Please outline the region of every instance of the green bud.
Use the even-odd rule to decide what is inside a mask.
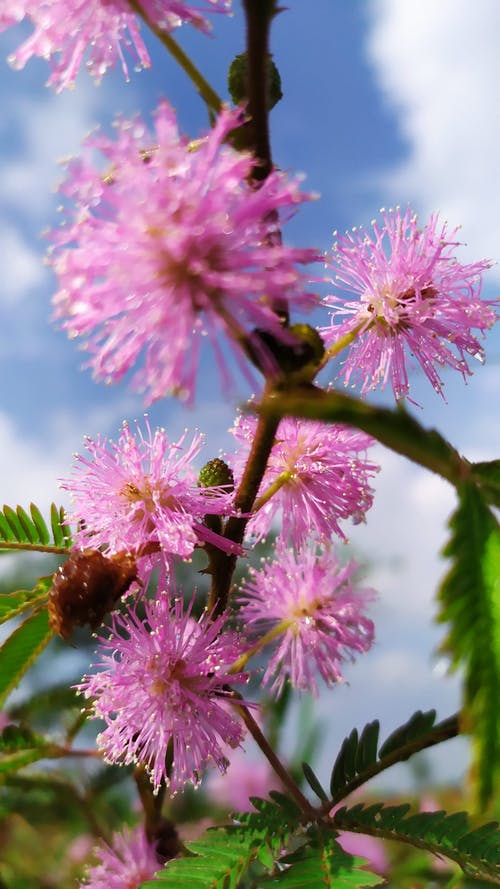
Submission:
[[[199,473],[198,486],[203,487],[224,486],[231,492],[234,488],[234,477],[232,471],[226,463],[221,458],[214,458],[205,464]]]

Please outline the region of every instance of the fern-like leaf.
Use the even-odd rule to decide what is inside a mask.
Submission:
[[[7,621],[31,608],[44,603],[47,599],[51,586],[52,580],[52,576],[39,579],[35,587],[31,590],[19,590],[4,594],[0,593],[0,624]]]
[[[465,672],[464,698],[464,725],[474,736],[474,750],[477,760],[478,796],[480,807],[484,807],[493,795],[500,759],[500,710],[498,704],[500,697],[500,527],[496,518],[474,485],[467,483],[460,488],[460,503],[450,522],[452,536],[443,554],[452,560],[452,565],[440,588],[439,597],[441,607],[438,620],[449,624],[449,630],[441,648],[450,655],[453,669],[459,668]]]
[[[330,784],[331,799],[330,806],[335,805],[360,786],[384,770],[399,762],[405,761],[416,752],[454,736],[458,733],[458,717],[452,717],[439,723],[435,723],[436,714],[434,710],[423,712],[419,710],[414,713],[408,721],[393,731],[378,749],[379,732],[380,728],[378,719],[366,724],[360,735],[355,728],[344,741],[333,767]]]
[[[410,805],[388,806],[378,803],[367,806],[360,804],[348,809],[344,807],[336,811],[331,820],[333,827],[386,839],[395,840],[423,849],[431,853],[447,857],[455,862],[468,874],[476,878],[486,880],[495,885],[500,885],[500,831],[497,822],[491,822],[471,831],[467,815],[462,812],[449,815],[443,811],[409,814]]]
[[[141,889],[207,889],[234,889],[254,861],[270,871],[287,846],[291,834],[300,827],[301,813],[294,803],[280,794],[276,794],[278,801],[252,798],[252,802],[258,811],[234,815],[234,824],[228,827],[208,830],[199,840],[185,845],[193,857],[180,858],[167,862],[165,869],[156,875],[155,881],[142,884]]]
[[[361,869],[368,862],[343,851],[330,833],[315,830],[313,840],[306,843],[292,853],[281,858],[279,863],[282,870],[268,880],[261,880],[263,885],[285,889],[358,889],[380,885],[384,882],[380,876]]]
[[[72,544],[71,534],[68,526],[63,508],[52,504],[51,509],[51,522],[52,538],[45,521],[38,507],[32,502],[29,514],[23,507],[17,506],[15,510],[6,504],[0,512],[0,551],[2,542],[6,544],[25,544],[29,550],[30,545],[35,549],[53,546],[59,548],[68,549]]]
[[[30,764],[39,760],[61,755],[61,749],[45,739],[40,735],[25,727],[16,726],[12,724],[5,727],[0,734],[0,783],[4,782],[11,774]]]
[[[24,674],[53,636],[54,632],[49,626],[47,610],[41,610],[29,616],[7,639],[0,648],[0,707],[10,692],[19,682]]]

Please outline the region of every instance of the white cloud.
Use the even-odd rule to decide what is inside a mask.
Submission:
[[[405,202],[409,198],[426,212],[439,209],[452,225],[463,224],[463,238],[470,245],[466,255],[477,259],[484,256],[500,261],[500,238],[498,220],[498,208],[500,204],[500,177],[498,173],[500,134],[500,110],[497,85],[500,80],[500,54],[498,50],[498,35],[500,31],[500,5],[494,0],[439,0],[422,0],[418,4],[397,0],[373,0],[368,49],[379,82],[388,102],[397,112],[401,131],[407,142],[407,158],[384,178],[384,184],[396,201]],[[492,274],[500,278],[500,266]]]
[[[31,248],[20,231],[13,225],[9,226],[0,222],[0,250],[2,273],[0,285],[0,302],[4,302],[9,305],[13,305],[26,296],[30,291],[44,280],[44,270],[40,256]]]

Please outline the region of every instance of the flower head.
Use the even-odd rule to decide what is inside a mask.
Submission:
[[[334,344],[346,335],[353,334],[354,338],[343,368],[345,386],[351,382],[360,383],[363,394],[381,384],[391,383],[396,399],[406,397],[409,391],[407,354],[414,357],[438,393],[442,392],[442,382],[437,368],[448,366],[460,371],[464,377],[471,373],[467,363],[467,356],[482,358],[483,350],[472,330],[486,331],[495,322],[498,301],[480,300],[480,275],[490,264],[485,260],[469,264],[460,263],[454,254],[460,242],[456,240],[457,229],[448,233],[446,223],[440,223],[438,215],[433,215],[427,225],[420,229],[416,215],[409,206],[403,214],[399,209],[382,212],[383,225],[373,221],[371,235],[358,229],[339,237],[329,258],[338,286],[357,295],[356,301],[345,302],[336,296],[328,296],[324,302],[333,308],[331,326],[320,330],[327,344]]]
[[[93,715],[106,721],[106,727],[96,740],[110,762],[128,764],[141,761],[147,768],[156,789],[164,779],[173,794],[187,783],[200,784],[202,768],[213,763],[223,772],[227,766],[223,746],[237,747],[242,740],[243,729],[224,705],[228,695],[227,686],[245,681],[245,674],[228,674],[228,669],[242,653],[240,640],[235,635],[224,631],[225,614],[211,621],[206,611],[197,622],[190,616],[190,608],[184,615],[182,602],[178,599],[170,606],[166,593],[153,602],[144,602],[146,621],[141,620],[135,610],[114,614],[110,637],[101,640],[101,672],[85,677],[79,687],[86,697],[92,699]],[[171,769],[166,764],[167,752],[172,758]]]
[[[175,443],[171,443],[164,429],[158,428],[153,433],[147,421],[145,434],[138,425],[135,435],[125,422],[117,442],[87,438],[85,445],[91,459],[78,455],[73,478],[61,481],[61,486],[70,492],[74,503],[71,518],[80,525],[75,539],[79,546],[103,547],[105,553],[133,552],[136,557],[138,574],[144,583],[155,566],[167,567],[174,557],[188,559],[197,545],[207,541],[225,547],[224,539],[207,528],[203,521],[205,514],[219,515],[231,511],[229,498],[221,488],[202,488],[197,486],[197,476],[191,464],[203,446],[203,435],[195,434],[190,444],[184,448],[187,432]]]
[[[34,56],[49,58],[52,64],[52,72],[48,83],[59,91],[73,84],[84,58],[88,54],[86,66],[93,77],[99,82],[105,72],[119,60],[128,79],[128,68],[123,52],[124,48],[130,52],[135,66],[150,67],[149,53],[140,35],[138,18],[129,0],[4,0],[0,20],[0,31],[24,19],[29,20],[35,30],[8,60],[15,68],[23,68],[27,61]],[[209,30],[209,24],[200,12],[199,5],[193,6],[184,0],[140,0],[145,15],[153,25],[161,30],[170,31],[186,21],[205,31]],[[206,9],[221,12],[227,12],[230,0],[207,0]]]
[[[100,863],[88,868],[85,882],[80,884],[80,889],[137,889],[144,881],[152,879],[161,866],[161,862],[155,850],[155,844],[150,842],[147,838],[143,826],[134,830],[126,829],[121,833],[117,833],[113,835],[112,845],[102,842],[94,851]]]
[[[320,538],[328,540],[333,533],[346,537],[339,524],[340,520],[351,518],[356,522],[361,521],[372,503],[373,493],[369,483],[370,478],[378,469],[377,465],[367,460],[366,451],[374,442],[365,434],[341,425],[285,417],[280,423],[256,503],[257,511],[248,524],[248,532],[259,538],[267,534],[277,510],[282,510],[282,534],[299,547],[314,531]],[[255,435],[256,418],[240,414],[232,431],[242,446],[232,459],[236,478],[240,475],[246,461],[251,443]]]
[[[265,671],[263,682],[279,695],[287,678],[296,689],[317,692],[316,673],[320,674],[327,685],[332,685],[342,680],[341,663],[347,659],[354,660],[355,653],[366,652],[372,644],[374,632],[373,622],[364,616],[366,602],[374,596],[372,590],[354,588],[352,578],[358,566],[352,561],[342,566],[331,549],[318,556],[315,545],[296,552],[286,547],[284,541],[278,541],[274,561],[265,562],[260,572],[251,568],[251,578],[244,583],[241,598],[242,603],[241,616],[250,629],[261,634],[275,631],[280,641]]]
[[[68,179],[62,190],[76,205],[68,225],[54,234],[55,245],[51,260],[61,286],[55,297],[56,315],[71,336],[83,336],[92,356],[89,362],[98,378],[116,381],[141,360],[132,382],[146,393],[149,402],[173,391],[192,399],[200,349],[205,338],[212,344],[226,385],[231,381],[218,337],[228,338],[242,364],[242,345],[257,327],[284,336],[279,320],[271,307],[276,302],[308,307],[315,299],[305,292],[305,278],[295,265],[318,257],[313,251],[288,248],[276,242],[277,211],[292,209],[307,197],[299,193],[298,183],[275,171],[256,189],[248,181],[256,160],[224,143],[227,135],[241,121],[239,112],[223,111],[213,131],[193,147],[180,137],[172,108],[162,102],[156,116],[156,134],[151,138],[140,120],[118,122],[116,142],[95,134],[86,144],[104,154],[108,167],[104,175],[87,159],[70,162]]]

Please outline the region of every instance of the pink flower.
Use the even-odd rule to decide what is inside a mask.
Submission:
[[[249,758],[245,751],[237,749],[231,759],[227,773],[212,772],[209,777],[207,790],[210,800],[214,800],[218,805],[227,807],[234,812],[242,812],[255,811],[249,799],[253,797],[266,798],[271,790],[283,790],[283,786],[266,759]]]
[[[222,746],[238,747],[242,739],[243,729],[224,705],[228,695],[227,686],[245,681],[245,674],[229,674],[228,669],[242,653],[241,644],[236,636],[222,630],[228,616],[222,615],[212,621],[206,611],[197,622],[190,615],[190,607],[184,615],[182,603],[178,598],[171,607],[165,593],[154,602],[144,601],[146,620],[142,621],[135,610],[114,614],[110,637],[102,640],[100,672],[84,678],[78,688],[92,703],[93,715],[106,721],[106,727],[96,740],[109,761],[125,764],[144,762],[156,790],[164,779],[174,794],[188,782],[198,786],[204,766],[212,763],[224,772],[228,764]],[[171,768],[165,761],[172,758]]]
[[[280,423],[256,503],[258,510],[248,524],[248,532],[260,538],[266,535],[278,510],[282,510],[282,535],[300,547],[314,531],[321,539],[329,540],[333,532],[345,538],[339,520],[351,518],[356,522],[362,521],[373,500],[369,479],[378,469],[377,465],[367,460],[365,454],[374,441],[368,436],[345,426],[285,417]],[[242,446],[231,459],[236,478],[242,473],[255,434],[256,418],[240,414],[232,431]],[[266,491],[273,492],[269,500],[265,500]],[[263,506],[258,503],[261,496],[265,501]]]
[[[355,653],[367,652],[373,641],[374,631],[373,622],[364,616],[365,604],[375,595],[371,589],[356,589],[351,582],[358,565],[351,561],[342,566],[331,549],[317,555],[316,547],[312,546],[295,553],[279,540],[276,549],[275,560],[265,563],[260,571],[250,569],[251,579],[244,582],[241,597],[241,617],[254,633],[261,635],[274,631],[280,640],[264,674],[263,683],[271,686],[275,694],[280,694],[287,678],[296,689],[317,692],[316,671],[321,675],[326,684],[330,686],[342,680],[341,664],[345,659],[354,660]]]
[[[154,434],[146,420],[146,433],[142,432],[138,425],[135,436],[124,422],[118,442],[87,438],[86,447],[91,459],[78,455],[73,479],[62,480],[61,486],[70,492],[74,503],[71,519],[80,525],[75,540],[82,547],[102,548],[106,554],[125,551],[139,554],[146,548],[146,553],[136,559],[140,578],[145,583],[154,567],[167,569],[174,558],[188,559],[196,546],[208,541],[227,550],[228,542],[205,526],[203,520],[206,514],[218,515],[231,512],[230,497],[220,488],[202,488],[197,486],[197,476],[192,466],[203,445],[203,435],[195,434],[190,445],[184,449],[187,430],[176,444],[170,442],[164,429],[156,429]]]
[[[63,192],[76,204],[68,225],[53,235],[56,243],[51,259],[61,287],[55,297],[56,314],[71,337],[84,336],[95,376],[116,382],[141,359],[142,363],[132,382],[147,393],[148,403],[172,391],[193,398],[200,348],[205,339],[213,346],[226,387],[231,381],[218,337],[228,338],[243,368],[242,347],[256,327],[284,336],[279,320],[271,308],[274,301],[299,306],[310,306],[316,299],[303,291],[305,278],[295,265],[318,257],[312,250],[288,248],[275,242],[278,210],[289,212],[308,197],[299,193],[298,183],[275,171],[256,189],[247,181],[256,162],[249,154],[238,152],[224,142],[228,134],[241,120],[239,112],[223,111],[210,135],[191,146],[179,135],[173,110],[163,101],[156,115],[156,135],[150,136],[139,119],[118,122],[116,142],[96,134],[87,141],[88,150],[97,149],[106,157],[107,170],[97,170],[89,158],[71,162]]]
[[[134,830],[126,829],[121,833],[114,833],[112,845],[103,842],[93,851],[101,863],[88,868],[85,882],[80,884],[81,889],[138,889],[143,882],[152,878],[161,868],[161,862],[155,850],[155,844],[148,842],[143,826]]]
[[[129,0],[3,0],[3,9],[0,13],[0,31],[24,19],[29,20],[35,30],[10,58],[9,62],[16,68],[22,68],[31,57],[37,56],[52,60],[52,72],[48,83],[59,91],[73,84],[84,58],[88,52],[87,68],[98,82],[104,73],[119,60],[126,78],[128,79],[128,68],[123,52],[124,46],[131,55],[135,66],[150,67],[150,57],[139,31],[139,20]],[[208,21],[200,14],[199,5],[192,6],[184,0],[141,0],[141,5],[146,15],[153,24],[162,30],[169,31],[186,21],[205,31],[209,30]],[[207,8],[219,12],[227,12],[230,0],[209,0]]]
[[[440,223],[437,214],[431,216],[429,224],[420,229],[416,215],[409,206],[402,215],[400,209],[382,211],[383,226],[373,220],[371,235],[359,228],[339,237],[329,258],[339,287],[358,296],[355,301],[346,302],[333,295],[326,298],[325,303],[333,308],[331,326],[320,331],[327,344],[333,345],[344,336],[356,333],[343,368],[344,384],[360,383],[362,394],[390,380],[396,399],[407,397],[409,391],[407,355],[415,358],[437,392],[441,395],[443,386],[438,369],[449,365],[465,376],[471,374],[466,356],[482,359],[483,350],[472,330],[486,331],[495,321],[499,300],[480,300],[480,275],[490,264],[484,260],[470,264],[461,264],[453,253],[460,242],[456,240],[457,228],[448,234],[446,223]]]

